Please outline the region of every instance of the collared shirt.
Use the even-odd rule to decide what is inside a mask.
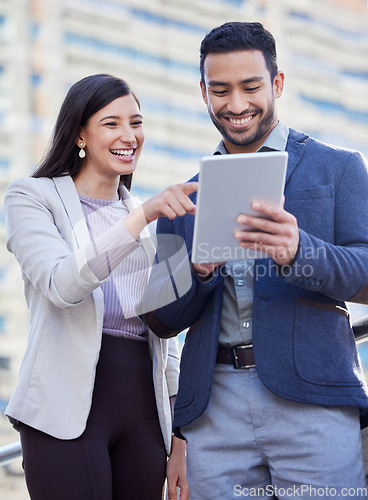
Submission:
[[[222,270],[225,274],[223,305],[222,311],[219,343],[228,346],[232,346],[240,344],[248,344],[252,342],[252,323],[254,259],[239,261],[228,261]],[[266,147],[272,150],[285,151],[289,131],[287,126],[283,122],[279,121],[258,151]],[[228,153],[222,140],[217,147],[214,154],[228,154]]]

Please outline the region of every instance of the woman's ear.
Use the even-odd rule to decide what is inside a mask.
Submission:
[[[78,135],[75,140],[76,144],[80,147],[84,147],[79,144],[82,142],[84,146],[85,144],[83,131],[82,127],[79,131]]]

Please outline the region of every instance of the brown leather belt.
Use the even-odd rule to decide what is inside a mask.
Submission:
[[[255,367],[255,364],[252,343],[247,345],[239,345],[231,347],[226,347],[222,345],[219,345],[217,355],[216,362],[222,364],[229,364],[233,365],[237,369],[246,369]]]

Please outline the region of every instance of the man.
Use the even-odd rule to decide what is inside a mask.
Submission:
[[[364,497],[365,477],[361,453],[359,413],[368,407],[368,391],[360,367],[345,301],[368,302],[368,176],[366,162],[359,153],[325,145],[300,132],[290,129],[276,117],[275,102],[283,93],[284,75],[277,68],[275,43],[271,34],[258,23],[233,22],[214,29],[203,39],[201,47],[201,91],[211,119],[223,138],[214,154],[248,153],[262,150],[286,150],[289,156],[283,207],[257,202],[252,205],[261,217],[240,214],[237,221],[249,229],[235,233],[241,247],[265,251],[270,259],[219,264],[192,265],[190,289],[168,305],[141,316],[160,337],[169,337],[189,326],[182,357],[180,383],[175,409],[174,427],[188,441],[187,468],[191,500],[228,499],[241,496],[290,498],[304,496],[323,498],[338,495]],[[175,220],[159,219],[158,233],[180,236],[184,239],[190,256],[194,217],[186,215]],[[167,235],[163,246],[159,244],[158,258],[167,259]],[[221,185],[226,179],[218,180],[219,203],[227,203],[221,196]],[[174,268],[171,281],[181,285]],[[155,291],[154,274],[148,292]]]

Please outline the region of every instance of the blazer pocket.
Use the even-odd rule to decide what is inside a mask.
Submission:
[[[334,189],[332,184],[328,184],[330,185],[314,186],[300,189],[296,189],[289,194],[288,197],[289,200],[309,200],[325,198],[334,198]]]
[[[354,336],[351,329],[348,310],[335,304],[299,298],[297,301],[294,330],[294,353],[296,370],[301,379],[314,384],[329,386],[359,386],[360,382],[355,375],[359,365]]]
[[[334,228],[332,223],[326,224],[326,221],[334,221],[335,204],[334,189],[332,185],[324,185],[320,186],[314,186],[296,190],[286,194],[287,201],[284,208],[296,217],[300,228],[309,233],[324,240],[332,243],[334,239]]]

